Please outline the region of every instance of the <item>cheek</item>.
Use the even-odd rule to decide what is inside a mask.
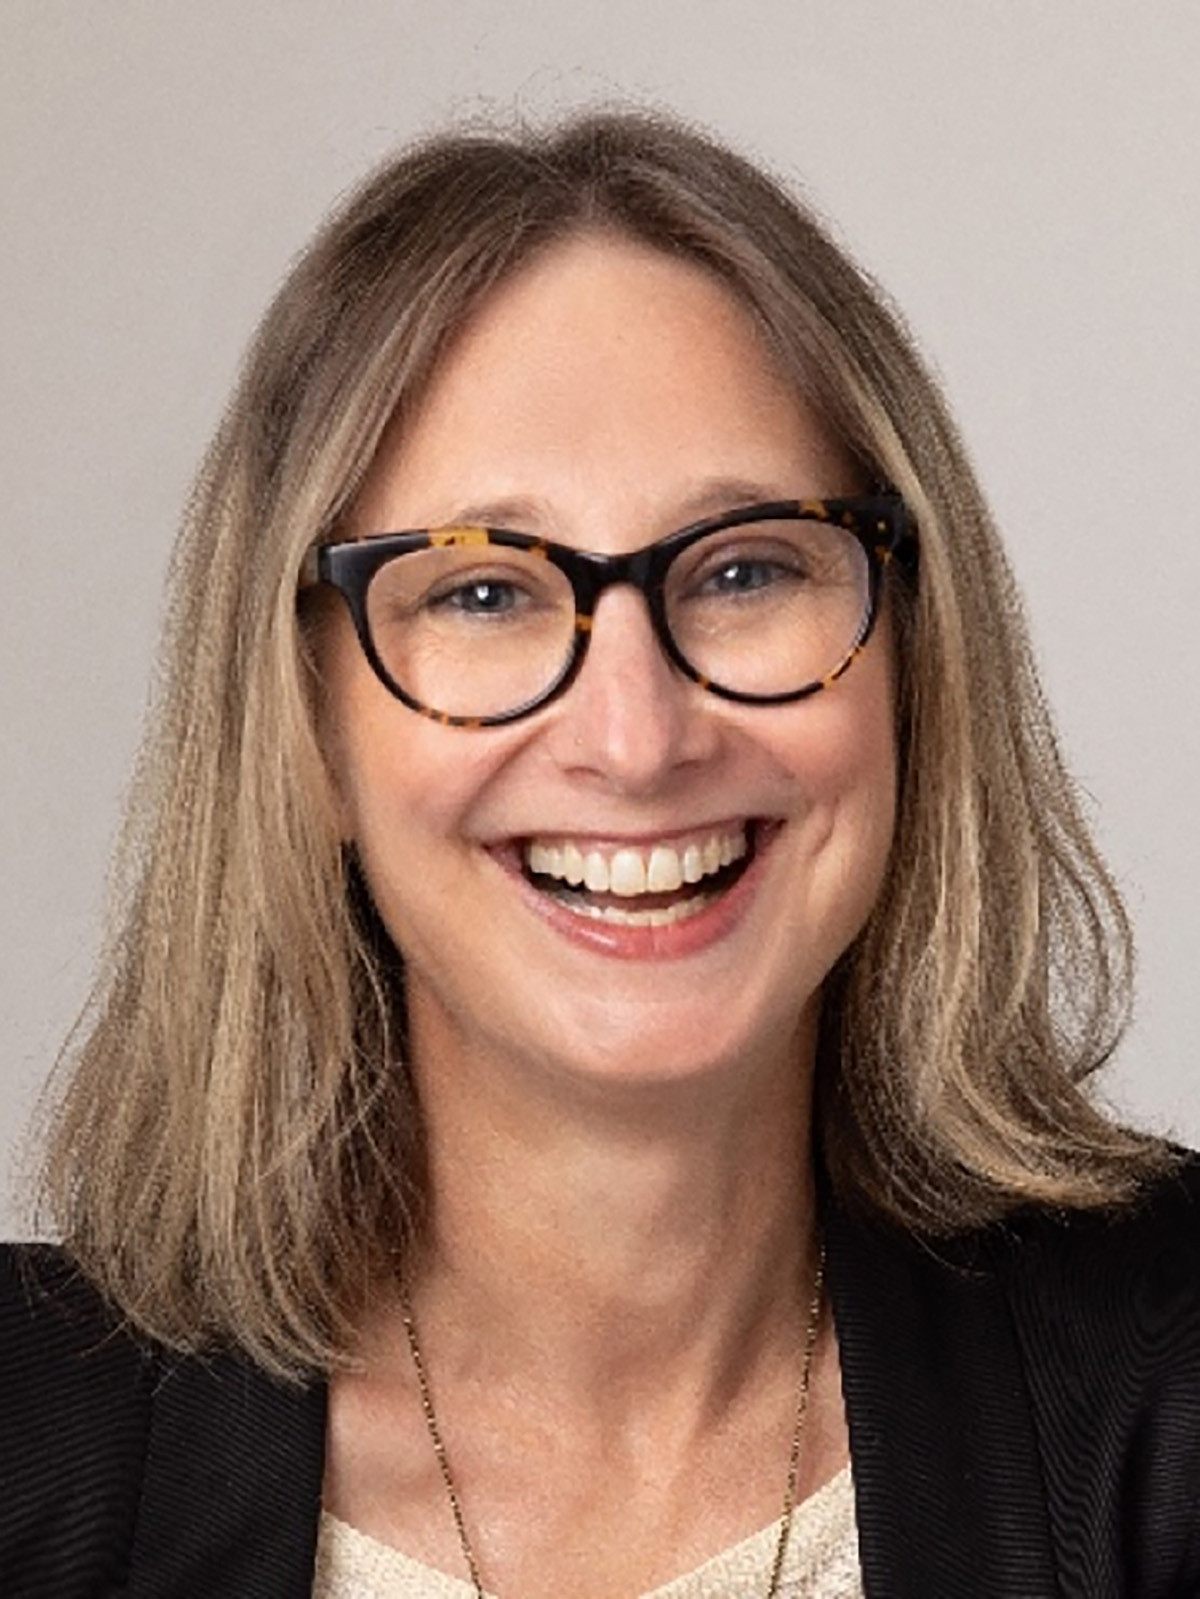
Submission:
[[[787,762],[798,800],[798,839],[809,891],[819,902],[820,912],[838,923],[847,941],[859,931],[878,895],[891,850],[896,812],[896,764],[889,652],[870,650],[841,682],[798,709],[811,711],[811,718],[800,723],[781,757]]]
[[[451,892],[453,875],[463,869],[471,853],[472,819],[507,756],[508,742],[445,728],[412,712],[379,685],[348,625],[334,630],[327,642],[321,726],[323,747],[337,797],[343,841],[354,844],[379,909],[398,904],[426,884],[430,892]]]
[[[893,845],[897,799],[896,749],[890,674],[885,672],[883,685],[857,720],[856,735],[847,739],[848,761],[843,775],[841,809],[844,826],[843,858],[847,885],[847,900],[853,907],[851,936],[857,936],[878,898]]]
[[[889,830],[895,805],[896,761],[892,674],[889,651],[882,638],[857,661],[842,679],[796,708],[800,713],[785,758],[802,793],[832,812],[849,811],[878,814]]]
[[[367,663],[348,617],[340,606],[324,622],[317,642],[320,673],[319,724],[321,745],[336,793],[344,842],[356,844],[364,857],[378,853],[380,843],[415,822],[422,797],[435,795],[438,788],[422,781],[422,720],[411,713],[381,686]]]
[[[364,861],[393,862],[425,841],[453,837],[463,807],[453,763],[430,756],[418,731],[409,726],[410,714],[398,705],[377,705],[369,700],[367,706],[350,706],[335,735],[332,748],[335,779],[341,799],[347,839],[357,845]]]
[[[447,839],[453,839],[455,820],[451,796],[422,760],[418,741],[413,741],[387,707],[384,714],[352,716],[342,723],[335,741],[334,754],[345,841],[352,844],[369,893],[395,945],[409,956],[425,943],[422,931],[454,895],[447,879]]]

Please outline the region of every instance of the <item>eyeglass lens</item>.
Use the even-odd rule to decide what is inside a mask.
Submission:
[[[662,601],[667,628],[681,657],[708,682],[735,693],[765,698],[795,692],[820,682],[839,667],[861,638],[870,607],[870,567],[859,539],[836,524],[798,518],[736,525],[713,533],[682,549],[665,574]],[[380,566],[367,591],[367,619],[375,650],[394,682],[425,707],[454,717],[496,717],[538,698],[558,681],[576,649],[576,604],[568,576],[542,554],[503,546],[446,546],[404,553]]]

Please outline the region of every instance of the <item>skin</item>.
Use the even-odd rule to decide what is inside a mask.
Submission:
[[[679,676],[660,653],[638,595],[618,588],[600,600],[588,660],[570,692],[529,719],[504,728],[464,733],[415,716],[378,685],[339,607],[325,639],[326,725],[346,836],[354,840],[379,909],[406,960],[413,1063],[429,1126],[434,1207],[430,1245],[413,1297],[449,1453],[486,1583],[500,1594],[606,1596],[645,1592],[770,1522],[779,1512],[814,1255],[808,1143],[810,1086],[821,983],[870,913],[886,862],[895,817],[892,683],[886,621],[837,685],[792,706],[752,707],[725,703]],[[553,247],[487,301],[451,350],[416,422],[386,438],[354,514],[357,533],[484,519],[601,552],[633,550],[705,514],[760,500],[853,492],[862,487],[849,461],[777,373],[746,311],[702,271],[625,240],[586,234]],[[516,870],[516,842],[533,837],[642,843],[741,818],[770,818],[773,829],[732,910],[713,915],[696,947],[669,938],[607,949],[540,913]],[[424,1426],[395,1301],[384,1298],[362,1332],[362,1368],[332,1384],[326,1507],[365,1531],[460,1576],[462,1561]],[[799,1481],[802,1496],[834,1474],[847,1459],[835,1336],[824,1318]]]

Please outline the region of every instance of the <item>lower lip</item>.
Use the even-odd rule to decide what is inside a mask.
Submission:
[[[505,864],[505,869],[516,881],[527,904],[555,931],[574,944],[615,959],[635,961],[663,961],[684,958],[709,949],[731,933],[745,915],[761,881],[765,861],[779,828],[759,825],[753,859],[734,884],[695,913],[666,926],[626,926],[571,911],[553,897],[534,888],[517,866]]]

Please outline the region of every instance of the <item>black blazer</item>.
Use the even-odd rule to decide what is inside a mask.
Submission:
[[[1034,1214],[948,1244],[921,1243],[826,1205],[824,1222],[849,1424],[864,1586],[868,1599],[1194,1599],[1200,1595],[1200,1163],[1192,1162],[1135,1211],[1115,1219]],[[138,1345],[115,1325],[58,1251],[42,1246],[0,1247],[0,1594],[5,1599],[309,1599],[323,1471],[325,1398],[323,1385],[284,1387],[234,1354],[183,1360]]]

